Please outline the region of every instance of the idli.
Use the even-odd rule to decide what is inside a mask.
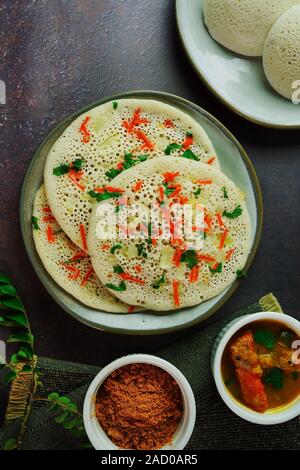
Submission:
[[[98,278],[95,274],[88,256],[69,240],[55,220],[47,202],[44,187],[43,185],[37,193],[35,197],[32,220],[33,236],[36,248],[44,267],[60,287],[84,304],[98,310],[103,310],[107,312],[124,313],[134,310],[130,306],[123,304],[119,299],[115,297],[103,286]],[[103,245],[101,249],[106,249]]]
[[[68,237],[83,250],[87,252],[86,239],[89,217],[93,204],[99,199],[115,197],[113,190],[99,196],[97,189],[105,184],[108,188],[112,179],[125,170],[147,160],[166,155],[170,157],[169,166],[172,167],[172,157],[179,156],[187,163],[194,160],[204,162],[213,167],[219,168],[218,160],[212,144],[202,127],[193,119],[176,108],[154,100],[121,99],[97,107],[75,119],[53,146],[47,158],[44,175],[47,200],[56,219]]]
[[[287,99],[292,99],[292,94],[296,91],[293,87],[294,82],[300,81],[300,5],[297,5],[287,11],[276,21],[267,37],[264,48],[263,57],[263,64],[265,73],[268,80],[272,87],[280,94]]]
[[[203,6],[205,23],[212,37],[223,46],[239,54],[250,56],[262,56],[263,52],[264,43],[271,28],[274,23],[285,11],[299,2],[299,0],[204,0]]]
[[[203,163],[191,161],[187,165],[183,158],[174,156],[170,172],[170,159],[166,156],[147,161],[120,174],[114,180],[114,186],[121,196],[119,199],[101,202],[93,207],[87,241],[93,267],[103,284],[124,302],[141,306],[158,311],[167,311],[198,304],[219,294],[235,280],[238,272],[243,269],[249,253],[251,236],[251,225],[244,199],[244,193],[226,176],[219,171]],[[183,225],[182,218],[178,218],[174,210],[174,205],[179,212],[187,207],[191,209],[193,216],[201,214],[203,221],[190,226],[191,230],[180,234],[180,229]],[[169,238],[162,235],[166,219],[170,234]],[[153,208],[160,209],[166,218],[162,218],[154,212],[152,217]],[[108,243],[110,250],[104,251],[100,249],[103,242]],[[191,231],[196,238],[196,242],[191,240]],[[126,211],[126,226],[124,222],[123,211]],[[118,229],[114,235],[113,226]]]

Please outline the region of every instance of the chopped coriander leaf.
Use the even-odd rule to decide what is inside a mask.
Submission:
[[[195,250],[188,250],[184,252],[183,252],[180,259],[181,262],[185,262],[190,270],[194,267],[197,266],[199,261]]]
[[[193,153],[191,149],[188,149],[183,152],[182,157],[193,160],[198,161],[199,161],[199,158]]]
[[[188,131],[187,133],[186,131],[186,137],[193,137],[193,134],[192,133]]]
[[[281,369],[274,367],[276,368],[269,369],[263,379],[263,382],[268,385],[270,385],[274,388],[278,390],[283,389],[283,385],[284,379],[283,371]]]
[[[294,381],[298,380],[299,374],[297,371],[293,371],[292,373],[291,371],[291,376]]]
[[[171,195],[172,195],[175,190],[175,188],[169,188],[167,183],[163,182],[162,184],[165,188],[164,193],[167,197]]]
[[[148,223],[148,233],[149,239],[148,237],[147,242],[150,246],[152,243],[152,228],[151,223]]]
[[[79,172],[82,168],[84,161],[83,159],[79,158],[78,158],[73,161],[75,162],[72,162],[72,164],[71,168],[75,170],[75,172]]]
[[[293,334],[288,331],[282,331],[280,335],[280,343],[282,343],[286,346],[290,348],[292,344],[294,338]]]
[[[223,188],[223,197],[226,199],[228,199],[228,195],[225,185]]]
[[[229,218],[233,219],[238,217],[242,214],[243,210],[239,204],[232,212],[228,212],[225,210],[224,209],[223,216]]]
[[[276,339],[274,335],[271,331],[267,330],[260,330],[254,333],[254,339],[255,343],[265,346],[268,349],[272,350],[274,347],[276,343]]]
[[[159,289],[161,285],[162,285],[166,282],[165,275],[164,273],[159,280],[153,284],[152,285],[153,288],[155,289]]]
[[[31,220],[34,230],[40,230],[40,228],[38,224],[38,218],[34,216],[32,216]]]
[[[109,179],[112,179],[119,175],[122,171],[123,170],[120,170],[112,168],[113,169],[109,169],[105,174]]]
[[[113,268],[114,273],[120,274],[124,272],[123,268],[119,265],[115,265]]]
[[[88,193],[91,197],[96,199],[99,202],[112,198],[115,198],[120,197],[120,193],[118,192],[109,192],[105,191],[101,193],[98,193],[92,190],[91,189]]]
[[[117,244],[113,246],[110,251],[111,254],[114,254],[116,250],[118,250],[122,248],[122,245],[121,244]]]
[[[135,161],[132,154],[131,153],[127,153],[126,155],[125,153],[123,167],[124,169],[128,169],[135,165]]]
[[[115,213],[119,213],[120,211],[121,206],[118,204],[115,208]]]
[[[209,267],[210,271],[213,275],[217,273],[221,273],[222,271],[222,267],[223,269],[222,263],[220,263],[216,266],[218,267],[212,268],[214,267]]]
[[[72,168],[75,172],[79,172],[82,168],[82,166],[84,162],[84,160],[80,158],[78,158],[74,160],[71,165],[67,164],[62,164],[57,167],[53,169],[53,174],[56,176],[61,176],[66,174],[70,172],[70,171]]]
[[[112,105],[114,110],[116,110],[118,107],[118,102],[117,101],[113,101]]]
[[[112,179],[119,175],[122,171],[130,168],[141,162],[147,161],[148,157],[149,156],[145,154],[134,157],[132,153],[128,153],[124,155],[124,160],[122,163],[122,168],[120,169],[116,168],[112,168],[107,171],[106,171],[105,175],[110,179]]]
[[[201,188],[199,188],[192,194],[194,194],[196,198],[201,194]]]
[[[242,270],[237,270],[236,272],[237,278],[240,278],[247,277],[247,275],[246,271]]]
[[[136,247],[138,251],[138,255],[139,257],[141,256],[146,259],[148,256],[146,250],[145,252],[145,248],[143,244],[138,244],[140,245],[136,245]]]
[[[122,281],[118,286],[110,283],[105,284],[105,286],[109,289],[121,292],[126,290],[126,285],[124,281]]]
[[[53,169],[53,174],[56,176],[61,176],[66,174],[69,173],[70,167],[68,164],[62,164],[57,167]]]
[[[183,147],[179,144],[175,143],[172,143],[170,144],[166,147],[165,152],[166,155],[170,155],[173,151],[181,149]]]

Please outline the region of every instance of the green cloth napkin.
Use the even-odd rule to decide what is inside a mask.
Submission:
[[[230,411],[220,398],[214,384],[210,368],[210,356],[213,343],[218,333],[229,321],[242,315],[253,313],[266,310],[273,311],[283,311],[273,294],[269,294],[250,306],[245,308],[211,324],[199,332],[188,335],[165,348],[158,350],[156,354],[172,363],[181,370],[190,383],[195,395],[197,407],[197,418],[194,432],[187,448],[195,450],[208,449],[300,449],[300,427],[298,418],[282,425],[270,426],[261,426],[249,423],[239,418]],[[38,365],[42,372],[44,388],[42,394],[46,395],[54,390],[63,394],[67,394],[81,407],[86,391],[91,381],[99,371],[98,367],[44,358],[38,358]],[[54,423],[53,414],[48,405],[38,403],[33,406],[24,440],[24,449],[45,450],[71,450],[80,448],[80,441],[72,436],[58,424]],[[20,412],[11,392],[6,416],[7,420],[4,429],[0,430],[0,449],[7,438],[16,436],[20,420],[15,417]]]

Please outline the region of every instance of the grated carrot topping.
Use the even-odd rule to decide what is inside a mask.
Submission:
[[[82,258],[84,258],[88,255],[83,251],[81,251],[77,253],[70,259],[73,261],[75,261]]]
[[[90,278],[94,273],[94,271],[92,267],[87,271],[87,272],[84,278],[81,283],[81,285],[82,287],[86,285]]]
[[[235,251],[236,249],[237,248],[232,248],[231,251],[230,249],[226,255],[226,260],[230,260],[230,259]]]
[[[85,227],[81,222],[80,227],[80,232],[83,248],[83,249],[86,253],[87,249],[86,232]]]
[[[75,177],[70,174],[68,174],[69,179],[82,191],[86,190],[85,189],[85,188],[86,187],[81,184],[79,182]]]
[[[90,116],[87,116],[81,125],[79,130],[82,135],[82,142],[85,143],[85,144],[90,142],[91,135],[88,129],[87,130],[87,125],[90,120]]]
[[[190,272],[189,279],[190,282],[197,282],[199,277],[199,266],[197,265],[193,267]]]
[[[140,117],[141,109],[142,108],[137,108],[134,112],[132,119],[129,121],[123,121],[123,127],[130,133],[134,130],[135,126],[137,126],[143,124],[148,124],[149,122],[149,120]]]
[[[177,172],[167,172],[163,174],[164,180],[167,183],[174,181],[174,179],[178,176],[180,176],[180,174],[177,170]]]
[[[211,230],[212,226],[211,224],[212,220],[211,216],[208,214],[207,213],[204,217],[204,221],[207,226],[208,229]]]
[[[56,222],[56,220],[53,215],[51,215],[43,217],[42,221],[45,222]]]
[[[166,119],[163,124],[165,126],[163,127],[169,128],[173,128],[174,126],[174,124],[172,120],[168,119]]]
[[[208,165],[210,165],[215,161],[216,157],[215,156],[211,158],[206,162]]]
[[[225,229],[220,240],[219,248],[221,251],[224,247],[225,243],[228,233],[228,229]]]
[[[173,194],[168,195],[168,198],[173,198],[177,196],[181,191],[182,189],[181,187],[177,187],[172,193]]]
[[[192,135],[188,135],[183,143],[182,146],[183,149],[186,150],[193,144],[193,137]]]
[[[224,225],[224,221],[223,223],[222,217],[220,213],[217,213],[216,216],[218,223],[218,224],[221,229]]]
[[[198,254],[198,259],[203,261],[210,262],[214,262],[216,261],[215,258],[211,257],[212,256],[202,254]]]
[[[140,284],[145,284],[145,281],[134,277],[132,276],[128,273],[123,272],[119,274],[122,279],[125,280],[133,282]]]
[[[109,249],[110,247],[111,246],[107,244],[103,244],[102,246],[101,244],[101,250],[105,251]]]
[[[183,250],[177,248],[172,259],[173,264],[177,267],[181,266],[180,265],[180,263],[181,257],[184,252]]]
[[[138,139],[144,142],[141,148],[144,149],[153,150],[155,146],[155,144],[151,142],[144,132],[137,130],[134,129],[133,131]]]
[[[164,191],[163,187],[159,187],[159,200],[161,203],[164,199]]]
[[[180,305],[179,288],[179,281],[177,280],[173,280],[173,294],[174,304],[179,307]]]
[[[143,183],[142,179],[141,181],[140,179],[132,188],[133,192],[137,192],[141,190]]]
[[[98,193],[102,193],[106,191],[107,192],[113,192],[124,193],[125,190],[121,188],[109,186],[104,186],[106,187],[97,187],[93,190]]]
[[[212,180],[197,180],[195,181],[197,184],[204,185],[208,185],[212,184]]]
[[[188,197],[187,197],[180,195],[179,196],[179,201],[181,205],[183,205],[187,203],[188,203],[189,200]]]

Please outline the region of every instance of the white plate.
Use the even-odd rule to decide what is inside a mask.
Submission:
[[[261,58],[249,58],[237,55],[220,45],[210,36],[204,23],[203,10],[203,0],[176,0],[177,21],[179,32],[188,57],[205,84],[217,97],[221,101],[232,110],[244,118],[263,126],[281,128],[300,128],[300,105],[295,105],[275,92],[268,83],[263,70]]]

